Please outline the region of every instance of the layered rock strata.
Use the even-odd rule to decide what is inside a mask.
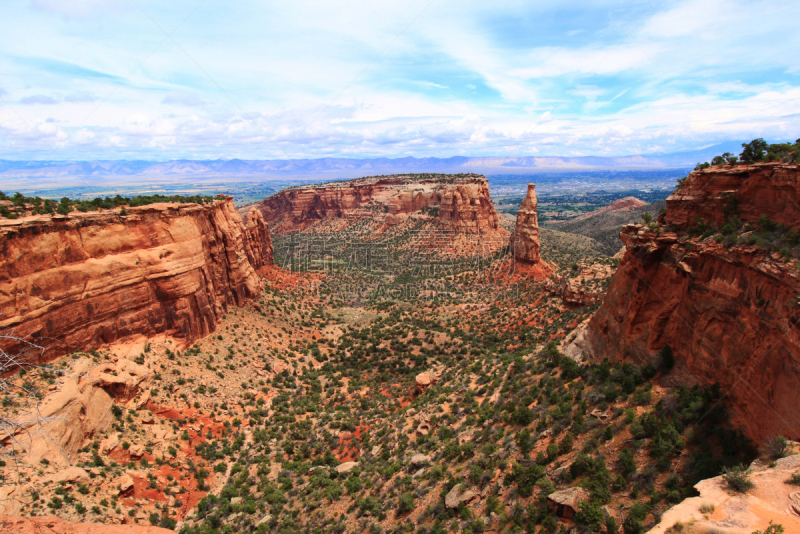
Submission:
[[[397,224],[413,214],[428,214],[436,219],[442,227],[461,233],[476,234],[490,233],[499,229],[499,219],[490,198],[487,178],[476,175],[439,175],[430,177],[402,176],[370,177],[344,182],[288,189],[241,210],[249,210],[251,206],[258,209],[272,228],[281,231],[301,230],[319,219],[350,219],[369,218],[391,225]]]
[[[720,213],[736,197],[736,215],[745,222],[756,222],[763,214],[796,227],[800,218],[800,210],[790,199],[797,198],[800,168],[779,163],[714,169],[690,173],[683,186],[667,199],[667,213],[660,219],[670,226],[627,225],[620,234],[627,250],[612,280],[601,308],[595,313],[581,338],[580,352],[597,361],[657,362],[659,352],[666,344],[673,348],[676,365],[669,378],[688,383],[719,384],[729,400],[734,420],[756,443],[779,433],[797,439],[800,426],[800,306],[800,273],[794,263],[756,245],[738,244],[727,247],[713,238],[692,238],[685,232],[698,217],[717,226],[726,220]]]
[[[515,230],[510,239],[510,246],[516,260],[522,262],[532,264],[536,264],[541,261],[540,252],[539,230],[537,208],[537,200],[535,192],[535,184],[530,183],[528,186],[527,194],[521,203],[517,216]]]
[[[100,213],[72,213],[68,216],[42,216],[0,221],[0,331],[32,341],[45,349],[44,353],[29,351],[34,361],[49,360],[74,350],[87,350],[133,337],[165,334],[191,342],[213,331],[221,316],[230,305],[240,305],[260,291],[256,270],[272,263],[272,247],[269,230],[260,212],[254,209],[243,222],[229,197],[207,204],[158,204]],[[10,339],[0,340],[0,348],[13,353],[24,348]]]

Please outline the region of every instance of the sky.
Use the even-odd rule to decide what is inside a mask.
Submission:
[[[0,32],[0,159],[29,160],[146,159],[284,159],[329,157],[572,156],[616,156],[687,151],[761,136],[771,142],[800,138],[800,2],[691,0],[676,2],[463,0],[295,1],[150,0],[4,0]]]

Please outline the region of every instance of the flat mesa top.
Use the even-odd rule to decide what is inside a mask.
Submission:
[[[488,180],[483,175],[475,174],[441,174],[401,174],[363,177],[354,179],[311,184],[298,185],[286,188],[282,191],[317,189],[342,188],[355,186],[376,185],[393,185],[417,183],[422,184],[453,184],[480,183]]]

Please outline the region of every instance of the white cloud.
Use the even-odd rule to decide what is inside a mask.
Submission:
[[[319,155],[475,155],[587,153],[628,154],[664,146],[682,150],[722,140],[759,135],[800,136],[793,114],[800,113],[795,101],[800,93],[800,58],[789,52],[800,47],[800,33],[793,31],[800,9],[796,2],[765,0],[751,6],[708,0],[687,0],[652,11],[615,0],[593,3],[577,1],[555,30],[543,22],[557,3],[514,0],[487,3],[468,0],[458,4],[421,0],[342,4],[313,0],[284,3],[203,4],[173,36],[179,47],[165,39],[160,29],[145,16],[120,17],[111,25],[98,18],[129,7],[128,2],[107,0],[36,0],[24,8],[11,6],[7,17],[17,22],[0,35],[0,63],[8,102],[26,103],[25,120],[37,125],[54,118],[42,135],[57,136],[81,126],[58,154],[64,158],[175,157],[313,157]],[[42,154],[42,140],[6,106],[0,108],[0,158]],[[141,0],[142,8],[169,33],[198,5],[194,0]],[[515,22],[509,26],[493,26],[498,18]],[[577,16],[591,9],[594,17]]]

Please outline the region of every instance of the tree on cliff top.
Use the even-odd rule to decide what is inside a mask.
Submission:
[[[741,160],[746,163],[751,163],[763,161],[769,146],[767,142],[762,138],[757,138],[748,143],[742,143],[743,150],[740,156]]]

